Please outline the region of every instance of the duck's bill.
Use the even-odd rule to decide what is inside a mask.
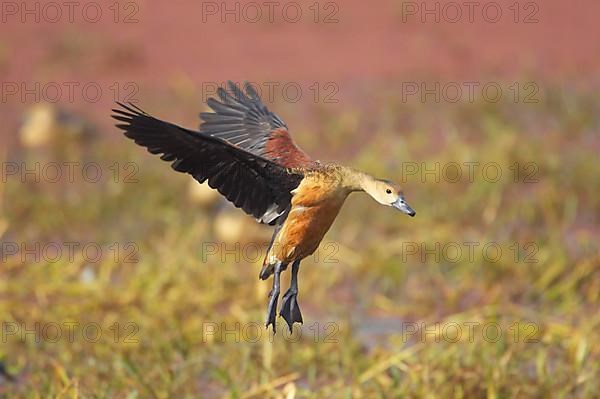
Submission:
[[[416,213],[402,198],[397,199],[392,205],[393,207],[410,216],[413,217],[417,214]]]

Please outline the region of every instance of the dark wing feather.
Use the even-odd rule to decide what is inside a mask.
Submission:
[[[247,213],[257,218],[260,222],[272,224],[289,208],[292,190],[298,186],[303,176],[296,173],[291,173],[285,168],[261,157],[234,146],[220,138],[189,130],[152,117],[133,104],[125,105],[118,103],[123,109],[113,109],[113,118],[121,122],[115,126],[125,131],[125,135],[154,154],[162,154],[161,159],[171,162],[174,170],[190,174],[201,183],[208,180],[209,186],[217,190],[237,207],[241,208]]]
[[[219,100],[212,98],[208,99],[207,104],[214,112],[201,113],[200,117],[203,121],[200,126],[200,132],[223,139],[238,147],[288,168],[305,168],[314,165],[314,161],[294,143],[283,120],[269,110],[262,102],[257,92],[249,83],[245,83],[245,92],[232,82],[228,81],[229,91],[222,88],[217,89]]]

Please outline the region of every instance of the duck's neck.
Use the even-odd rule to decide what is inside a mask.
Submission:
[[[373,177],[361,171],[352,168],[346,167],[342,167],[342,184],[347,190],[351,192],[358,191],[365,191],[370,184],[375,180]]]

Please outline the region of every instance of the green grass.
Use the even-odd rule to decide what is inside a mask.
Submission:
[[[460,105],[398,104],[392,97],[377,99],[377,112],[342,117],[334,111],[313,110],[325,128],[314,135],[301,131],[298,139],[308,149],[327,155],[315,137],[327,135],[327,142],[340,144],[329,153],[349,153],[344,162],[384,177],[402,180],[408,162],[445,165],[452,162],[498,163],[504,175],[496,182],[489,182],[476,173],[472,182],[466,177],[455,183],[417,175],[405,176],[405,193],[418,215],[414,220],[356,194],[350,197],[318,255],[302,262],[299,301],[306,323],[290,337],[281,321],[275,337],[263,329],[263,318],[270,283],[257,280],[260,261],[237,260],[235,254],[206,255],[202,244],[218,241],[213,234],[214,211],[201,208],[187,196],[189,177],[172,172],[168,166],[125,140],[73,147],[70,152],[26,151],[9,159],[97,162],[105,174],[99,182],[23,182],[11,176],[0,188],[0,231],[3,243],[100,243],[104,257],[92,262],[76,250],[73,260],[64,255],[54,263],[9,256],[0,269],[0,316],[20,330],[12,336],[3,329],[0,358],[17,381],[0,385],[7,397],[190,398],[202,397],[369,398],[425,397],[464,398],[594,397],[600,389],[600,256],[597,241],[600,209],[598,115],[600,104],[592,96],[547,91],[542,104],[464,104]],[[109,165],[137,163],[136,183],[113,182]],[[480,251],[489,242],[502,248],[502,256],[495,261]],[[422,253],[438,244],[449,251],[455,243],[464,251],[460,260],[451,252]],[[243,237],[242,245],[264,241],[264,233]],[[82,336],[84,325],[93,339],[95,325],[103,333],[96,341]],[[67,322],[76,322],[74,340],[67,337]],[[480,243],[470,258],[465,242]],[[55,340],[53,326],[60,325],[63,336]],[[23,336],[22,328],[34,329],[37,322],[39,330]],[[530,172],[537,182],[522,182]],[[514,164],[521,165],[516,180]]]

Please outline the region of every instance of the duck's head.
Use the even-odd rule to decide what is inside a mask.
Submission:
[[[416,213],[408,204],[405,200],[402,189],[398,184],[387,180],[371,178],[373,179],[366,179],[363,184],[363,190],[379,203],[384,205],[391,206],[412,217],[416,216]]]

